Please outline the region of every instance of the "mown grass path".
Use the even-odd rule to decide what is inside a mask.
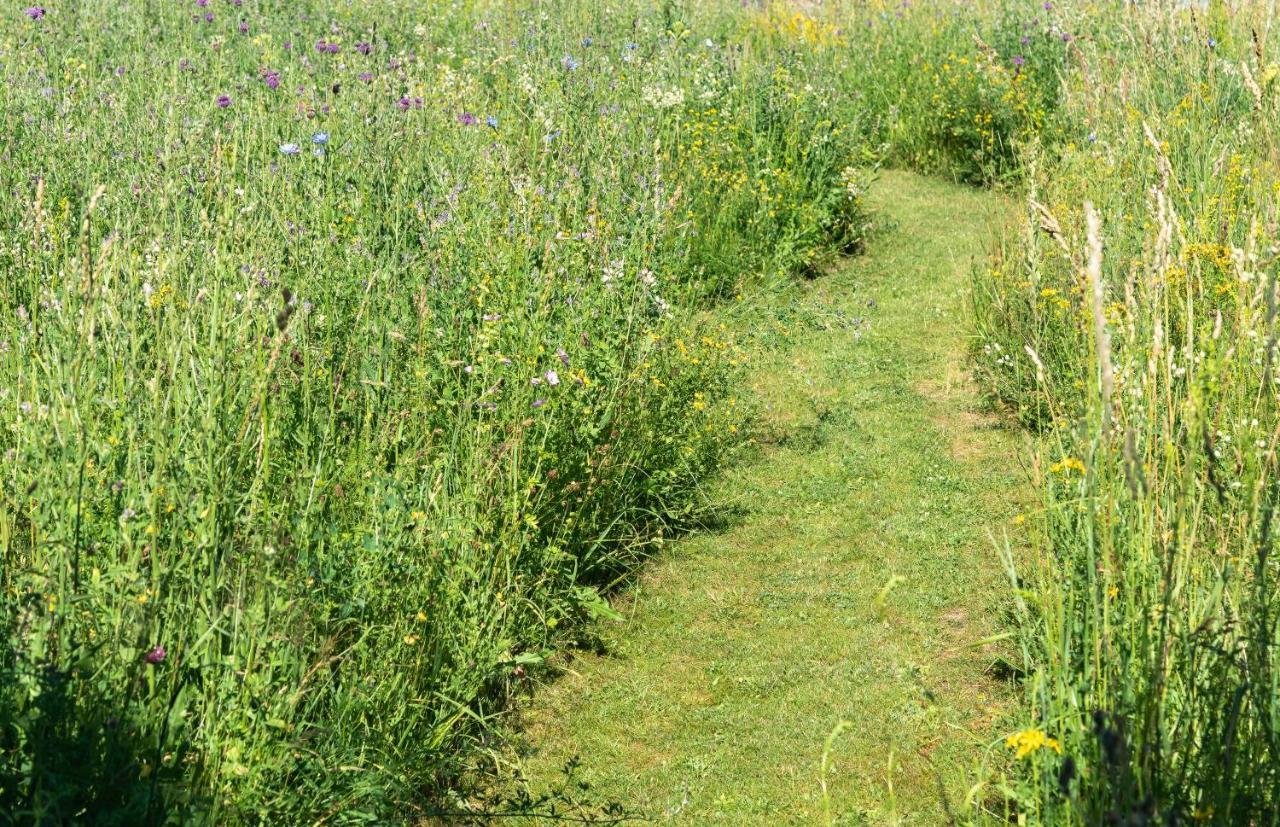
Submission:
[[[629,620],[603,631],[607,653],[573,658],[565,674],[537,691],[523,721],[531,752],[525,767],[536,788],[576,753],[596,797],[616,801],[655,819],[694,824],[821,823],[825,811],[819,770],[826,738],[842,719],[852,724],[833,743],[827,780],[830,807],[840,823],[940,823],[945,821],[942,790],[954,806],[963,801],[1007,703],[1007,691],[991,674],[992,650],[973,643],[1001,630],[997,612],[1006,587],[989,532],[1002,533],[1017,512],[1023,474],[1016,461],[1017,437],[982,413],[966,372],[966,293],[969,269],[1009,207],[999,196],[892,171],[881,176],[870,200],[883,227],[864,254],[832,274],[763,299],[746,312],[743,327],[757,330],[752,384],[766,406],[760,454],[718,483],[716,497],[745,515],[724,532],[698,534],[669,547],[618,604]]]

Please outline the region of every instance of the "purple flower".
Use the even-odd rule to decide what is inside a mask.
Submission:
[[[145,654],[145,660],[148,664],[157,665],[163,662],[167,658],[167,653],[164,646],[156,645]]]
[[[457,117],[458,122],[465,126],[474,126],[478,121],[475,115],[469,112],[462,112]]]
[[[532,403],[532,407],[536,409],[542,407],[546,404],[547,400],[544,398],[539,398]]]
[[[335,54],[339,52],[340,48],[339,44],[330,42],[327,47],[328,54]]]
[[[568,368],[570,364],[569,356],[563,348],[557,348],[556,353],[564,367]]]
[[[371,53],[372,47],[370,43],[361,41],[357,43],[355,47],[358,52],[363,55],[367,55]]]
[[[545,375],[545,379],[550,386],[558,386],[560,382],[558,374],[554,369],[546,371]]]
[[[562,58],[561,63],[563,68],[569,71],[573,71],[578,68],[579,64],[572,56],[567,55]]]
[[[1020,55],[1015,55],[1012,60],[1014,66],[1021,67],[1025,64],[1025,60],[1024,56]]]
[[[281,80],[280,74],[275,71],[268,70],[263,75],[263,80],[265,84],[269,89],[274,90],[279,87]]]
[[[367,72],[363,72],[358,76],[360,81],[367,83],[372,81],[375,75],[371,72],[365,71]]]
[[[1069,42],[1073,39],[1071,35],[1066,32],[1062,32],[1061,38],[1064,43]]]
[[[214,13],[210,11],[205,13],[204,18],[205,22],[213,22],[214,18]]]
[[[245,21],[241,21],[238,26],[238,31],[243,34],[248,33],[249,29],[249,24]]]
[[[1052,11],[1053,7],[1052,3],[1047,0],[1043,4],[1043,9],[1047,11]]]
[[[1030,36],[1023,35],[1020,39],[1020,44],[1024,46],[1029,45],[1031,41]]]
[[[226,108],[231,106],[233,100],[226,94],[218,96],[216,103],[219,108]]]
[[[326,40],[322,39],[316,42],[314,47],[317,52],[322,53],[327,52],[328,48],[328,44]]]
[[[25,8],[23,13],[32,20],[40,20],[45,16],[46,12],[45,8],[37,6]]]
[[[209,0],[196,0],[196,5],[201,8],[207,7],[209,3]]]

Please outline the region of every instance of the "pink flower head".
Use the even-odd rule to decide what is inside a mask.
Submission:
[[[145,660],[148,664],[157,665],[163,662],[167,658],[167,653],[164,646],[156,645],[145,654]]]

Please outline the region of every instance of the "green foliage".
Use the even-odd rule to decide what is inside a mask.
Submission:
[[[1047,823],[1273,823],[1280,806],[1280,686],[1274,514],[1278,500],[1276,442],[1279,424],[1274,366],[1276,323],[1275,193],[1278,189],[1274,47],[1261,5],[1213,3],[1207,19],[1191,8],[1097,11],[1090,24],[1097,33],[1065,79],[1062,118],[1080,137],[1055,146],[1056,157],[1032,157],[1026,228],[975,278],[980,370],[990,389],[1042,429],[1036,478],[1044,507],[1030,519],[1036,552],[1014,566],[1026,676],[1028,730],[1055,740],[1016,761],[1009,794],[1029,820]],[[1101,218],[1097,238],[1088,237],[1086,202]],[[1096,280],[1089,277],[1091,253],[1101,257]]]
[[[851,168],[866,162],[856,121],[831,111],[831,83],[806,49],[743,49],[752,17],[736,7],[654,10],[647,4],[309,3],[51,5],[43,17],[6,13],[2,21],[4,238],[0,251],[0,561],[0,811],[22,823],[205,821],[383,821],[404,815],[455,777],[463,755],[516,682],[583,619],[609,613],[597,591],[629,572],[656,538],[698,518],[698,484],[736,443],[740,416],[731,391],[743,361],[735,343],[697,311],[758,273],[803,269],[825,248],[856,245],[864,222]]]

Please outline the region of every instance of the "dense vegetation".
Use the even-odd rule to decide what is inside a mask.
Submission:
[[[814,271],[831,252],[857,250],[868,224],[859,196],[877,162],[898,164],[1026,193],[1027,221],[974,277],[975,357],[983,384],[1037,435],[1036,484],[1044,507],[1010,530],[1032,537],[1032,553],[1008,555],[1027,702],[1010,723],[1006,769],[970,805],[1050,823],[1269,822],[1280,807],[1280,686],[1273,514],[1277,500],[1276,321],[1277,65],[1266,3],[1177,7],[1009,2],[745,7],[737,2],[387,2],[136,1],[9,9],[0,20],[0,307],[0,810],[19,822],[191,820],[291,822],[396,819],[446,785],[514,684],[590,617],[610,612],[598,592],[626,576],[656,542],[699,518],[698,486],[747,431],[736,379],[749,366],[713,310],[761,278]]]
[[[0,353],[0,485],[0,810],[19,821],[58,822],[85,816],[131,824],[160,817],[280,822],[386,819],[445,782],[507,688],[583,617],[607,611],[596,590],[626,572],[667,529],[697,517],[696,485],[733,442],[740,417],[729,381],[741,367],[734,343],[693,312],[754,274],[799,271],[824,251],[855,246],[862,232],[859,134],[832,110],[837,91],[759,15],[679,12],[649,5],[193,2],[53,5],[5,15],[0,25],[4,72]]]
[[[1135,8],[1092,16],[1064,81],[1060,119],[1073,128],[1049,157],[1028,153],[1028,225],[976,280],[979,361],[989,386],[1042,434],[1036,476],[1044,510],[1034,517],[1037,553],[1017,568],[1023,579],[1017,598],[1027,664],[1028,728],[1019,796],[1038,818],[1049,823],[1273,823],[1280,808],[1280,686],[1274,514],[1278,499],[1276,226],[1277,146],[1275,35],[1265,4],[1246,4],[1233,12],[1216,3],[1208,11]]]

